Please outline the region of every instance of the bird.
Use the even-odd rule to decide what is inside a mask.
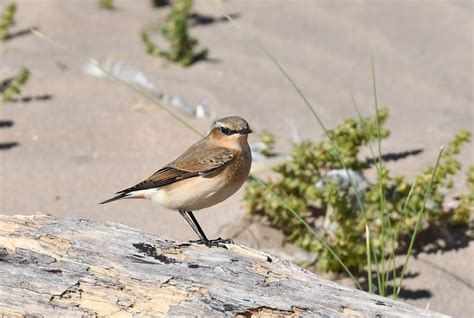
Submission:
[[[123,199],[148,199],[163,207],[179,211],[180,215],[185,219],[199,238],[193,242],[206,245],[208,247],[219,246],[233,242],[229,239],[219,239],[209,240],[202,229],[192,211],[204,209],[222,202],[236,192],[245,182],[249,174],[252,162],[252,156],[248,141],[248,135],[252,132],[247,121],[239,116],[231,116],[216,120],[208,134],[190,147],[180,156],[175,160],[165,165],[145,180],[133,186],[117,192],[113,197],[98,204],[104,204]]]

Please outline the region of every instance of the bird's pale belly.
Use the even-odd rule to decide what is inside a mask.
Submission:
[[[225,184],[221,177],[208,178],[200,177],[196,177],[182,182],[179,186],[167,189],[160,189],[155,196],[153,196],[152,201],[171,209],[184,209],[192,211],[209,207],[221,202],[226,199],[238,190],[245,180],[245,179],[238,183],[234,181],[232,184]]]

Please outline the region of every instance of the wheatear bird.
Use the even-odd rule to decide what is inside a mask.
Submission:
[[[252,160],[250,148],[247,141],[247,135],[251,133],[248,123],[240,117],[234,116],[217,120],[208,135],[193,145],[179,157],[156,172],[147,179],[127,189],[117,192],[115,197],[99,203],[103,204],[120,199],[149,199],[164,207],[179,211],[192,228],[199,238],[197,242],[209,246],[217,246],[222,242],[227,242],[231,240],[208,240],[192,212],[198,210],[212,206],[223,201],[233,194],[242,186],[249,174]]]

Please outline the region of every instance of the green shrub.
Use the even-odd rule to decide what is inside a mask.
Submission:
[[[470,166],[466,175],[466,183],[467,193],[460,195],[460,205],[453,209],[452,216],[454,223],[463,225],[469,222],[470,215],[474,210],[474,166]]]
[[[434,167],[429,167],[418,176],[409,201],[404,210],[404,204],[412,185],[401,176],[393,177],[384,165],[381,170],[382,178],[378,178],[375,184],[365,184],[360,176],[369,168],[369,164],[357,158],[362,147],[377,139],[377,120],[375,116],[359,120],[349,119],[329,132],[321,143],[306,141],[294,146],[289,161],[273,170],[279,175],[276,180],[266,181],[267,189],[254,181],[248,182],[244,199],[247,208],[250,212],[267,216],[273,226],[282,230],[290,241],[307,251],[318,253],[316,264],[319,269],[325,271],[341,271],[341,265],[324,245],[312,235],[304,225],[294,218],[285,206],[273,197],[272,191],[279,196],[307,222],[315,228],[347,267],[362,270],[367,264],[365,227],[366,221],[370,229],[373,251],[380,260],[380,244],[387,244],[387,238],[396,238],[399,249],[404,248],[407,240],[413,231]],[[456,135],[446,149],[433,183],[432,194],[425,209],[425,221],[427,225],[443,227],[467,222],[474,207],[474,167],[469,170],[468,185],[470,192],[462,197],[460,207],[451,210],[444,208],[444,189],[452,187],[452,176],[462,167],[455,157],[459,152],[463,144],[469,140],[470,134],[465,130]],[[347,173],[342,169],[334,153],[330,138],[335,142],[362,199],[363,209],[359,207],[354,191],[347,179]],[[380,138],[389,137],[389,131],[382,127],[388,116],[387,109],[381,109],[378,113],[380,126]],[[381,214],[380,183],[381,180],[384,196],[384,208]]]
[[[163,57],[171,61],[179,63],[183,66],[188,66],[201,59],[205,59],[208,53],[208,49],[203,49],[196,53],[194,48],[198,45],[198,41],[190,36],[188,32],[188,18],[189,18],[192,6],[192,0],[177,0],[173,2],[170,14],[167,17],[165,25],[159,29],[160,32],[164,39],[166,39],[169,44],[169,50],[167,51],[158,48],[151,40],[147,31],[141,31],[141,38],[147,53],[153,56]]]
[[[22,67],[18,73],[14,78],[4,81],[0,87],[0,92],[2,96],[4,102],[11,101],[14,95],[20,94],[22,87],[26,84],[28,80],[30,75],[30,71],[26,67]]]
[[[9,29],[14,23],[14,17],[17,8],[15,3],[14,2],[9,4],[5,7],[1,13],[0,18],[0,41],[3,41],[2,42],[6,40],[8,35]]]

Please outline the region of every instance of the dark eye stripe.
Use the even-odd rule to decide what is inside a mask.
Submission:
[[[233,131],[228,128],[224,127],[220,127],[220,131],[224,134],[227,135],[231,135],[235,133],[234,131]]]

